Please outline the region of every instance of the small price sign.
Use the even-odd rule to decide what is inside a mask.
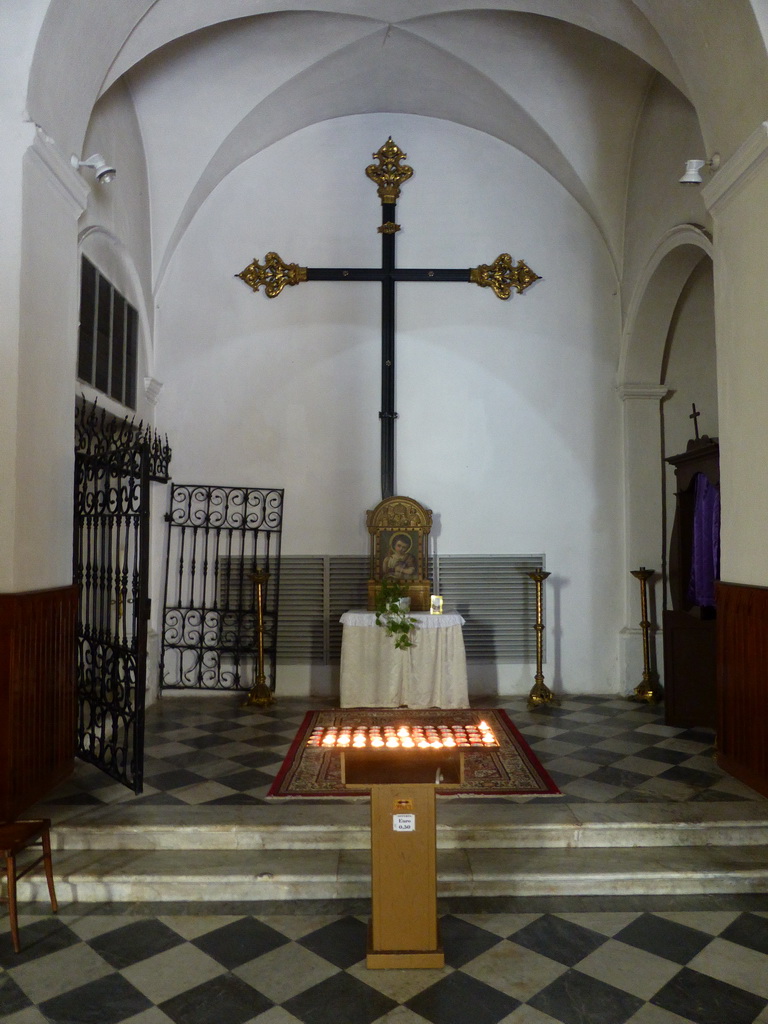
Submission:
[[[393,814],[393,830],[397,832],[406,832],[415,831],[415,814],[405,813]]]

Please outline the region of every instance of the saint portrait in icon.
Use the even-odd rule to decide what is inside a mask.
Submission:
[[[391,535],[388,548],[382,562],[382,577],[403,580],[414,580],[417,575],[417,560],[413,553],[414,538],[410,535],[402,532],[396,532]]]

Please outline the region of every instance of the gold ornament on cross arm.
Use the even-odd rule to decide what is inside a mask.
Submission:
[[[514,266],[510,254],[504,253],[499,255],[491,265],[483,264],[470,270],[470,282],[476,283],[481,287],[491,287],[499,299],[509,299],[513,286],[519,295],[540,277],[528,267],[524,261],[520,260]]]
[[[286,285],[292,286],[307,280],[307,268],[299,266],[295,263],[286,264],[276,252],[270,252],[265,255],[263,266],[256,258],[241,272],[235,276],[240,278],[256,292],[264,285],[267,297],[272,298],[278,296]]]
[[[374,159],[378,161],[378,166],[374,164],[367,166],[365,173],[377,186],[377,192],[381,200],[382,205],[396,203],[400,193],[400,186],[413,175],[413,169],[407,165],[401,166],[401,161],[408,156],[389,137],[376,153],[372,154]]]

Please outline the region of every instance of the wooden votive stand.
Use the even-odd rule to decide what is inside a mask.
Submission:
[[[443,968],[445,960],[440,938],[437,911],[436,851],[436,792],[440,786],[455,787],[464,783],[465,756],[500,745],[486,723],[481,721],[474,724],[444,722],[433,726],[338,724],[314,726],[307,740],[307,746],[339,754],[341,781],[344,787],[371,790],[371,852],[372,908],[366,961],[368,968]]]
[[[402,784],[376,784],[371,787],[371,841],[372,913],[369,929],[366,965],[372,969],[395,968],[441,968],[445,962],[437,919],[435,785],[428,783],[406,783]]]
[[[462,751],[455,749],[438,751],[370,750],[346,750],[341,752],[342,778],[345,786],[371,788],[371,848],[372,914],[369,928],[366,964],[369,969],[407,968],[441,968],[445,962],[438,926],[436,868],[436,792],[439,777],[445,785],[463,781],[464,756]]]

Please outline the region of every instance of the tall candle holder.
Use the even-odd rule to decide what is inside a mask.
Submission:
[[[631,575],[640,581],[641,593],[641,608],[642,620],[640,624],[642,630],[643,646],[643,670],[642,681],[629,696],[630,700],[652,704],[658,703],[662,700],[663,692],[659,682],[657,673],[650,666],[650,634],[651,624],[648,619],[647,606],[647,580],[654,575],[655,571],[642,566],[637,570],[631,571]]]
[[[558,706],[559,701],[545,683],[542,669],[543,653],[543,635],[544,629],[543,618],[542,583],[552,574],[542,570],[534,570],[526,574],[536,583],[536,621],[535,625],[536,635],[536,646],[537,668],[535,676],[535,682],[528,696],[528,707],[532,709],[547,704]]]
[[[257,610],[256,632],[257,636],[257,661],[255,682],[240,707],[263,707],[271,705],[274,701],[274,695],[266,683],[266,678],[264,669],[264,592],[270,573],[265,570],[258,570],[250,575],[256,587]]]

